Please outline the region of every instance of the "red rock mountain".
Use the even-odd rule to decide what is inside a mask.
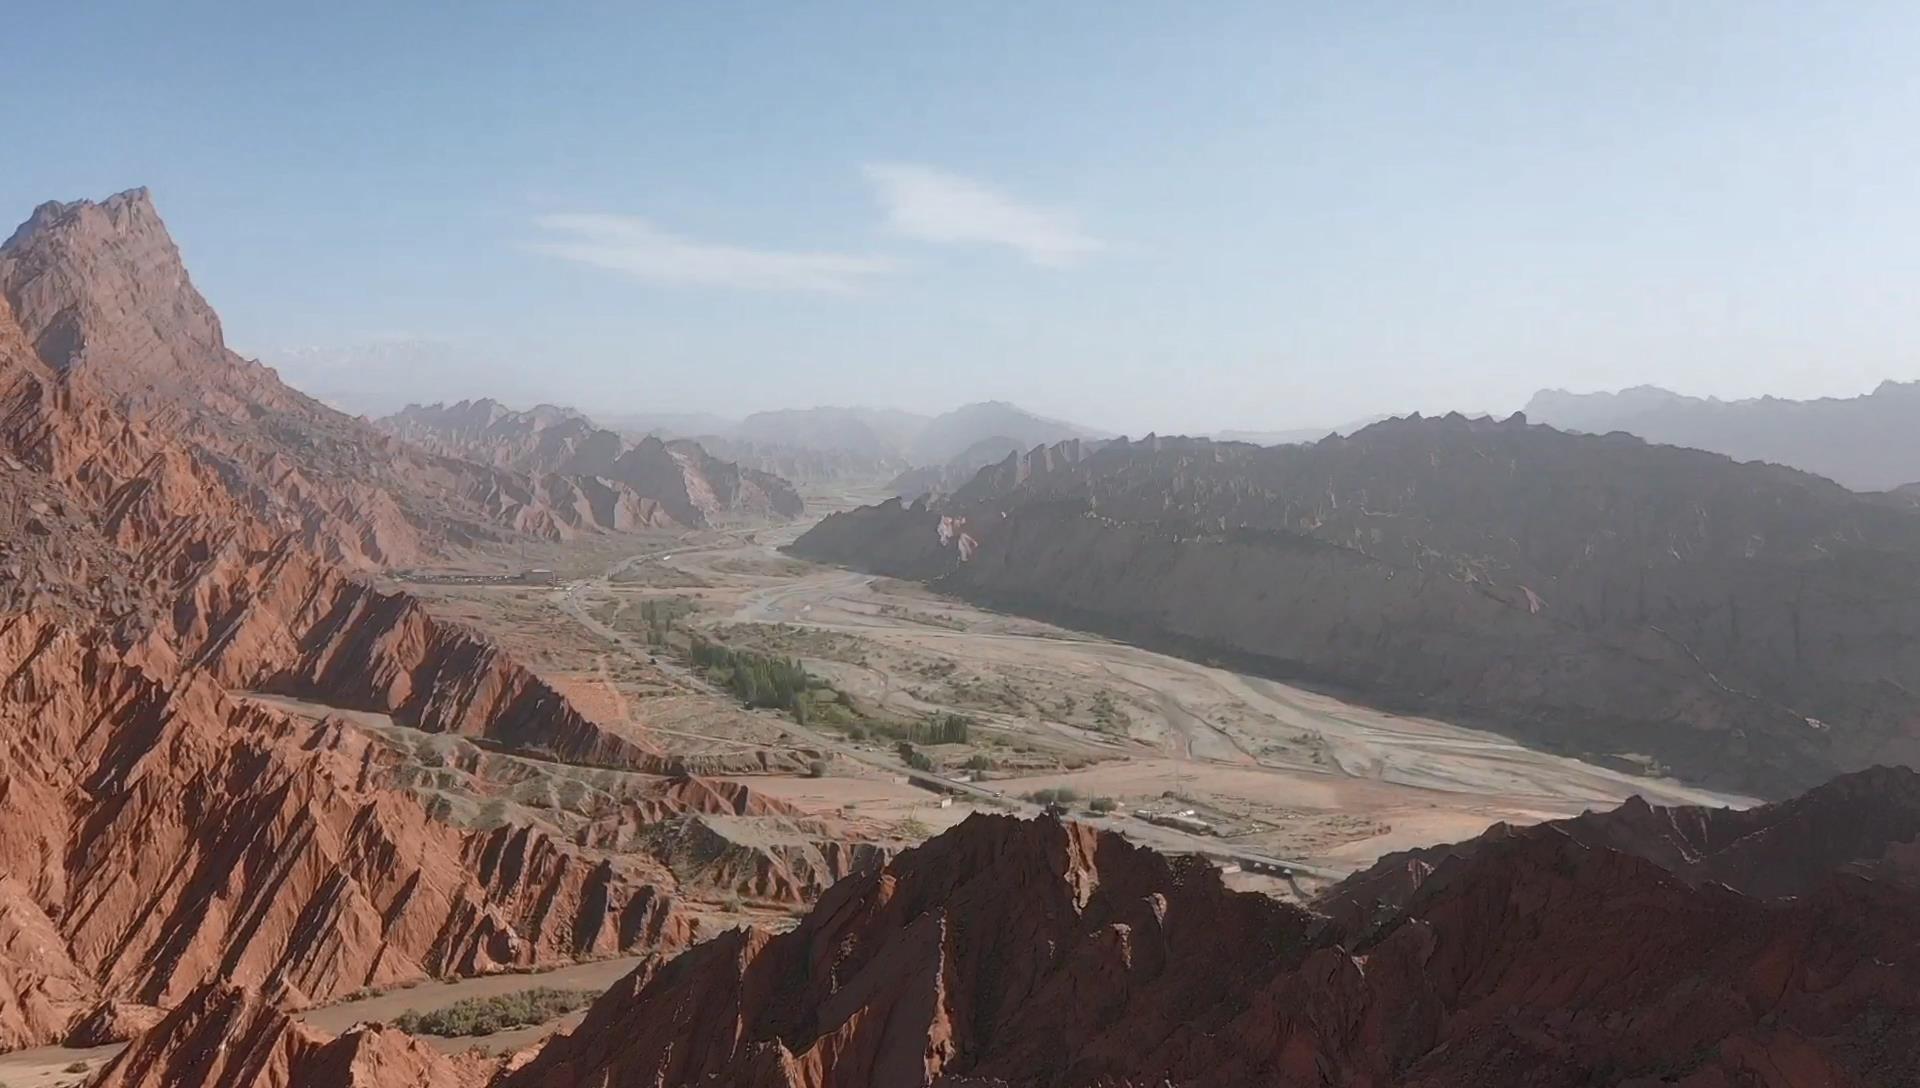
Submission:
[[[194,287],[147,192],[140,188],[99,202],[43,203],[0,249],[0,287],[14,328],[31,352],[11,363],[39,373],[10,375],[16,397],[34,392],[111,408],[130,423],[177,439],[264,523],[298,535],[323,557],[355,564],[396,564],[516,531],[548,538],[665,523],[659,504],[613,482],[588,476],[515,473],[425,451],[395,440],[284,385],[273,371],[226,348],[219,319]]]
[[[137,1040],[97,1082],[98,1088],[130,1088],[137,1085],[192,1085],[196,1088],[288,1088],[311,1085],[391,1086],[398,1088],[466,1088],[485,1083],[489,1064],[475,1059],[450,1058],[400,1032],[371,1027],[334,1039],[298,1023],[290,1015],[243,988],[211,983],[198,989],[164,1021],[160,1029]]]
[[[335,723],[308,725],[230,699],[210,674],[196,670],[158,679],[103,646],[28,617],[0,618],[0,869],[0,944],[25,952],[0,967],[0,1048],[64,1038],[102,1001],[171,1007],[208,977],[259,988],[293,1004],[336,997],[359,988],[642,948],[676,948],[691,941],[693,925],[673,904],[671,873],[591,860],[521,828],[466,834],[432,822],[414,800],[377,788],[378,755],[365,739]]]
[[[631,977],[602,999],[575,1033],[556,1040],[503,1083],[519,1088],[628,1084],[830,1088],[855,1085],[1143,1086],[1446,1085],[1892,1085],[1920,1076],[1920,1041],[1909,1020],[1920,1004],[1920,895],[1896,884],[1830,871],[1797,899],[1770,901],[1687,880],[1643,858],[1578,841],[1557,829],[1495,842],[1422,887],[1386,926],[1360,934],[1257,895],[1229,892],[1204,862],[1167,860],[1084,826],[978,817],[878,872],[837,884],[798,929],[779,936],[735,932]],[[1878,804],[1869,781],[1852,798]]]
[[[1920,761],[1920,513],[1798,471],[1614,436],[1569,435],[1516,418],[1501,422],[1457,417],[1391,420],[1311,445],[1263,448],[1193,439],[1068,443],[1009,458],[934,505],[887,504],[830,517],[794,544],[796,554],[934,582],[943,590],[993,604],[1497,729],[1551,750],[1645,765],[1767,796],[1787,796],[1847,770]]]
[[[735,515],[795,517],[804,509],[798,493],[783,478],[711,457],[698,442],[647,437],[635,441],[598,426],[580,414],[548,405],[517,412],[490,399],[443,405],[413,406],[377,422],[382,430],[426,449],[518,472],[592,477],[615,481],[655,501],[680,524],[700,528]]]
[[[641,728],[597,723],[486,639],[353,577],[351,567],[416,555],[564,515],[526,499],[527,477],[422,452],[309,401],[222,347],[217,321],[188,282],[144,192],[96,204],[46,205],[0,249],[0,930],[0,1050],[64,1038],[95,1042],[136,1031],[210,979],[257,988],[281,1004],[325,1000],[365,986],[641,949],[674,950],[693,938],[672,871],[637,856],[613,860],[517,827],[467,834],[432,821],[413,798],[381,787],[388,774],[375,748],[338,724],[301,723],[228,696],[233,689],[269,690],[390,715],[403,726],[475,736],[504,749],[648,771],[675,768]]]

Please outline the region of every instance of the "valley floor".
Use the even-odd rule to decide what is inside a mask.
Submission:
[[[1495,821],[1535,822],[1611,806],[1636,793],[1658,803],[1745,806],[1753,801],[1531,750],[1497,735],[1363,707],[1330,696],[943,598],[917,585],[799,561],[779,552],[806,524],[743,526],[611,546],[603,540],[536,556],[488,557],[464,574],[547,564],[554,573],[537,581],[511,577],[461,581],[438,571],[415,574],[407,586],[439,613],[482,628],[607,723],[684,756],[740,761],[753,792],[797,810],[808,835],[902,842],[934,835],[976,811],[1038,812],[1037,792],[1071,790],[1073,814],[1165,852],[1203,854],[1224,866],[1231,884],[1298,899],[1392,851],[1475,836]],[[512,791],[489,793],[445,769],[474,763],[462,739],[421,734],[379,716],[252,693],[288,712],[337,717],[376,736],[424,770],[415,786],[454,823],[528,822],[568,836],[597,798],[618,795],[628,773],[531,761],[497,754]],[[744,708],[654,628],[663,613],[679,631],[739,649],[798,659],[860,713],[831,720]],[[622,958],[546,972],[432,983],[307,1011],[302,1018],[329,1031],[537,985],[603,990],[639,961]],[[118,1048],[51,1048],[0,1055],[0,1086],[77,1084]],[[747,901],[721,888],[688,887],[713,930],[744,922],[790,925],[792,904]],[[950,713],[971,723],[965,743],[917,745],[936,769],[911,771],[890,728]],[[483,1039],[430,1039],[442,1049],[517,1050],[579,1019],[572,1017]],[[742,844],[796,834],[791,818],[716,817],[707,822]],[[814,496],[817,513],[872,497]]]
[[[439,603],[560,669],[570,694],[605,714],[630,717],[678,751],[721,752],[759,746],[834,753],[826,778],[757,779],[755,787],[815,811],[911,820],[934,832],[978,806],[1034,810],[1023,798],[1043,788],[1114,800],[1117,813],[1100,821],[1158,848],[1286,860],[1304,872],[1336,876],[1367,865],[1385,852],[1473,836],[1495,821],[1534,822],[1612,805],[1636,793],[1658,803],[1746,806],[1753,800],[1538,752],[1494,734],[1360,706],[1334,697],[939,597],[920,586],[796,560],[778,551],[827,510],[873,499],[869,494],[811,496],[807,522],[689,534],[607,561],[597,573],[576,557],[570,577],[551,587],[492,587],[441,593]],[[957,799],[945,809],[900,780],[907,772],[888,738],[737,707],[645,635],[648,603],[686,613],[676,621],[728,646],[799,658],[867,712],[907,722],[935,713],[963,714],[974,724],[968,744],[925,746]],[[1134,812],[1191,812],[1214,832],[1200,837],[1143,822]]]

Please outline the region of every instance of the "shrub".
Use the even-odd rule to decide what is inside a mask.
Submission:
[[[807,765],[807,769],[808,777],[815,778],[821,778],[825,776],[828,768],[827,761],[820,759],[813,759]]]
[[[963,765],[966,769],[980,771],[994,770],[994,760],[982,753],[976,753],[968,758]]]
[[[1099,796],[1091,799],[1087,806],[1090,811],[1097,814],[1105,814],[1113,812],[1119,807],[1114,797]]]
[[[489,1035],[501,1031],[540,1024],[585,1007],[598,996],[592,991],[537,987],[491,997],[464,999],[446,1007],[425,1012],[409,1011],[394,1019],[393,1026],[409,1033],[448,1037]]]
[[[1057,804],[1066,805],[1071,804],[1079,800],[1079,794],[1072,787],[1056,787],[1037,790],[1027,794],[1027,800],[1039,804]]]
[[[934,761],[924,753],[919,751],[910,743],[906,741],[900,741],[896,748],[897,753],[904,763],[911,769],[930,772],[935,769]]]

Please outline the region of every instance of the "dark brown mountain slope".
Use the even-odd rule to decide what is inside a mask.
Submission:
[[[783,478],[711,457],[697,442],[646,437],[633,442],[571,411],[545,406],[518,412],[489,399],[445,405],[413,406],[377,422],[385,432],[433,451],[522,473],[596,477],[614,481],[657,503],[671,517],[687,527],[704,527],[719,519],[740,515],[795,517],[803,511],[799,495]]]
[[[798,554],[931,581],[958,594],[1502,729],[1535,743],[1589,756],[1641,755],[1692,778],[1780,796],[1846,769],[1920,759],[1920,516],[1804,473],[1616,436],[1577,436],[1512,421],[1453,418],[1393,420],[1309,446],[1267,448],[1175,438],[1112,443],[1090,454],[1074,442],[1007,459],[932,508],[888,504],[829,518],[793,545]]]
[[[1655,806],[1636,796],[1617,809],[1526,827],[1497,824],[1476,839],[1390,854],[1326,892],[1316,907],[1356,929],[1402,909],[1427,879],[1447,864],[1516,839],[1565,836],[1587,846],[1610,849],[1647,859],[1691,885],[1722,884],[1750,897],[1775,898],[1810,894],[1834,872],[1846,869],[1920,889],[1920,870],[1910,863],[1920,836],[1920,774],[1908,768],[1877,767],[1843,776],[1789,800],[1745,810]]]

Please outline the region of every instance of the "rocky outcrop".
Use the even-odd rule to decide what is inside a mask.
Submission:
[[[1720,884],[1757,899],[1807,895],[1840,869],[1898,881],[1916,872],[1905,862],[1920,845],[1920,774],[1908,768],[1877,767],[1841,777],[1788,801],[1746,809],[1655,806],[1636,796],[1615,809],[1532,826],[1497,824],[1475,839],[1390,854],[1322,894],[1315,907],[1355,929],[1396,914],[1441,867],[1516,839],[1565,837],[1588,846],[1612,850],[1646,859],[1691,885]]]
[[[1489,1084],[1566,1088],[1602,1083],[1644,1088],[1770,1088],[1907,1084],[1919,1077],[1920,889],[1847,861],[1892,834],[1912,803],[1913,774],[1874,771],[1759,814],[1746,834],[1729,837],[1718,812],[1624,808],[1612,821],[1621,840],[1694,844],[1686,850],[1646,848],[1645,857],[1575,837],[1566,823],[1488,839],[1478,849],[1449,856],[1383,917],[1355,926],[1224,886],[1216,869],[1196,858],[1170,860],[1084,825],[981,815],[876,869],[842,879],[793,931],[734,930],[669,960],[649,960],[599,999],[576,1030],[492,1071],[496,1088],[555,1088],[609,1084],[821,1088],[885,1085],[955,1088],[1323,1088],[1474,1088]],[[1792,897],[1742,894],[1698,868],[1743,843],[1753,877],[1770,862],[1799,874]],[[184,1030],[164,1025],[135,1047],[144,1053],[184,1053]],[[1874,827],[1814,859],[1805,846],[1851,826]],[[412,1083],[366,1076],[310,1079],[313,1088]],[[145,1088],[198,1083],[156,1077]]]
[[[674,901],[675,880],[665,868],[586,858],[522,828],[466,835],[432,821],[414,800],[374,787],[378,763],[366,740],[336,723],[304,724],[228,698],[214,676],[194,669],[159,680],[100,644],[27,616],[0,618],[0,866],[0,935],[14,951],[0,975],[0,1048],[32,1045],[67,1037],[102,999],[165,1007],[177,1004],[204,978],[267,989],[283,1004],[323,1000],[365,987],[644,948],[674,949],[692,942],[694,925]]]
[[[96,1081],[97,1088],[157,1088],[192,1085],[198,1088],[305,1088],[318,1085],[389,1086],[393,1088],[465,1088],[485,1082],[492,1064],[478,1058],[446,1056],[405,1034],[376,1025],[358,1028],[336,1039],[298,1023],[287,1014],[244,988],[212,983],[199,988],[159,1025],[118,1056]]]
[[[391,435],[447,456],[469,459],[521,473],[595,479],[611,483],[642,497],[678,525],[699,528],[737,515],[797,517],[803,509],[799,494],[780,477],[713,457],[696,442],[645,437],[632,441],[572,411],[544,405],[528,411],[514,411],[490,399],[451,404],[415,405],[379,421],[378,426]]]
[[[671,869],[683,883],[789,909],[803,907],[848,875],[877,869],[892,857],[901,844],[860,835],[843,826],[827,826],[817,821],[780,817],[741,817],[689,814],[647,824],[624,826],[598,821],[583,829],[582,836],[592,842],[598,836],[620,835],[615,839],[652,856]]]
[[[1784,796],[1838,773],[1880,763],[1920,763],[1920,593],[1920,515],[1799,472],[1646,443],[1624,435],[1577,436],[1512,421],[1454,418],[1393,420],[1309,446],[1265,448],[1160,437],[1088,448],[1073,442],[1008,459],[934,505],[888,504],[830,517],[793,545],[796,554],[929,581],[965,597],[1489,727],[1570,755],[1625,759],[1765,795]]]
[[[829,1088],[846,1085],[1154,1086],[1327,1085],[1423,1086],[1632,1084],[1696,1086],[1903,1083],[1920,1072],[1906,1018],[1920,1003],[1920,957],[1907,934],[1920,917],[1920,899],[1905,889],[1851,875],[1831,875],[1799,899],[1770,903],[1712,885],[1693,886],[1649,861],[1553,833],[1510,839],[1443,867],[1387,925],[1359,936],[1258,895],[1227,892],[1212,869],[1193,859],[1173,863],[1081,825],[978,817],[879,870],[838,884],[795,931],[778,936],[738,931],[627,979],[599,1001],[583,1023],[504,1081],[515,1088],[607,1083]]]

